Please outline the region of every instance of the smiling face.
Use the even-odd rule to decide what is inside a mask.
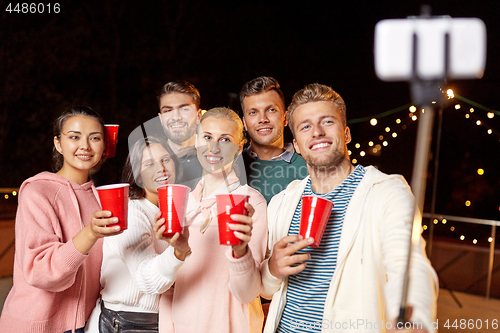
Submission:
[[[145,198],[152,202],[157,202],[158,191],[157,190],[159,186],[175,183],[175,164],[166,149],[161,144],[153,143],[146,147],[143,151],[141,163],[140,179],[138,180],[142,185],[145,191]]]
[[[161,97],[160,102],[160,111],[159,115],[163,126],[168,137],[171,141],[177,144],[181,144],[186,141],[192,138],[195,133],[198,120],[199,112],[191,96],[183,93],[169,93]]]
[[[211,173],[226,172],[226,176],[231,170],[232,164],[236,155],[242,150],[242,134],[238,129],[238,127],[234,121],[224,118],[218,118],[214,117],[204,119],[200,125],[197,137],[197,155],[201,165],[206,173]]]
[[[351,135],[348,126],[344,127],[340,110],[334,102],[321,101],[303,104],[297,107],[292,115],[295,137],[293,141],[295,149],[304,159],[309,166],[316,168],[328,168],[340,166],[343,162],[348,161],[347,143],[351,141]]]
[[[58,152],[62,155],[64,160],[62,168],[58,173],[71,180],[81,183],[80,179],[86,180],[88,176],[88,171],[100,161],[105,147],[104,142],[104,130],[100,123],[96,120],[90,117],[77,115],[68,118],[63,125],[59,138],[54,136],[54,144]]]
[[[278,93],[273,90],[245,97],[243,101],[244,109],[244,117],[243,119],[245,127],[251,139],[253,144],[264,146],[283,146],[283,132],[286,125],[286,116],[285,107]]]

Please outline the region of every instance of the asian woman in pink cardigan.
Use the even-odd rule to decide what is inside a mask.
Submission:
[[[54,124],[54,149],[53,153],[55,173],[42,172],[26,180],[21,187],[15,225],[15,254],[13,278],[13,286],[5,302],[0,320],[0,332],[31,332],[44,333],[82,332],[99,295],[99,279],[102,256],[102,238],[120,233],[120,227],[105,227],[119,220],[111,217],[111,212],[101,210],[93,182],[89,177],[89,170],[99,162],[105,147],[105,128],[101,117],[88,107],[73,107],[61,115]]]

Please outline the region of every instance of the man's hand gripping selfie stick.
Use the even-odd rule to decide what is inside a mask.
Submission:
[[[486,29],[482,20],[475,18],[452,18],[448,16],[430,16],[429,6],[423,6],[421,15],[417,17],[413,16],[406,19],[392,19],[379,21],[375,28],[375,44],[374,49],[376,74],[383,81],[406,81],[410,83],[413,103],[421,110],[416,142],[411,187],[416,199],[413,226],[408,251],[398,323],[407,323],[410,319],[409,307],[407,302],[409,285],[410,262],[412,246],[418,246],[424,202],[430,146],[432,139],[432,130],[436,105],[441,107],[443,103],[446,79],[465,79],[482,78],[486,60]]]

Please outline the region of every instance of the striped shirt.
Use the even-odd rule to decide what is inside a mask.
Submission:
[[[315,248],[308,247],[296,253],[310,253],[311,259],[307,261],[306,268],[298,274],[288,276],[287,300],[277,332],[281,333],[290,332],[321,332],[323,318],[324,306],[330,283],[336,267],[338,250],[345,213],[350,200],[355,190],[365,173],[365,169],[359,164],[352,173],[339,185],[333,190],[325,194],[318,194],[312,191],[310,178],[302,195],[316,195],[332,201],[334,205],[319,247]],[[289,235],[297,235],[299,231],[302,201],[300,200],[293,217],[289,231]]]

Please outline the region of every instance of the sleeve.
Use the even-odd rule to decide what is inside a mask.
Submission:
[[[414,218],[413,212],[416,203],[408,185],[398,182],[391,190],[384,193],[379,193],[380,197],[384,199],[381,205],[382,222],[380,226],[380,240],[383,258],[383,263],[386,271],[387,279],[384,291],[387,301],[388,314],[392,320],[398,317],[404,279],[407,262],[408,250]],[[417,239],[412,248],[410,263],[410,276],[408,302],[413,308],[411,320],[415,322],[421,322],[425,328],[436,316],[436,304],[438,288],[437,276],[425,254],[425,242],[421,235],[414,235]]]
[[[280,201],[280,196],[278,195],[271,199],[267,210],[268,214],[268,233],[269,237],[267,250],[265,258],[267,258],[260,264],[260,269],[263,287],[261,292],[261,296],[266,299],[271,299],[276,292],[278,292],[281,287],[283,280],[275,277],[270,273],[269,266],[269,260],[272,253],[272,249],[274,245],[277,241],[273,232],[274,223],[276,223],[277,218],[276,214],[277,214],[276,202]]]
[[[246,304],[258,297],[262,289],[262,283],[260,271],[260,264],[264,259],[267,240],[267,207],[264,197],[256,203],[250,202],[254,206],[255,212],[252,218],[253,226],[251,239],[249,243],[247,253],[242,257],[237,259],[233,257],[231,247],[226,252],[226,256],[229,262],[229,290],[241,303]]]
[[[184,262],[177,259],[174,254],[174,249],[168,246],[163,252],[158,254],[155,249],[155,235],[152,223],[148,218],[145,212],[141,209],[131,200],[129,203],[128,220],[129,224],[128,229],[121,234],[106,239],[106,243],[125,264],[131,275],[135,284],[141,292],[149,294],[161,294],[170,288],[175,281],[178,270]]]
[[[19,264],[26,282],[33,287],[52,292],[61,292],[72,286],[76,279],[78,269],[87,257],[78,251],[71,240],[64,243],[61,234],[61,222],[50,199],[45,195],[43,190],[35,183],[30,183],[24,188],[20,196],[18,210],[16,216],[16,255],[16,260]]]

